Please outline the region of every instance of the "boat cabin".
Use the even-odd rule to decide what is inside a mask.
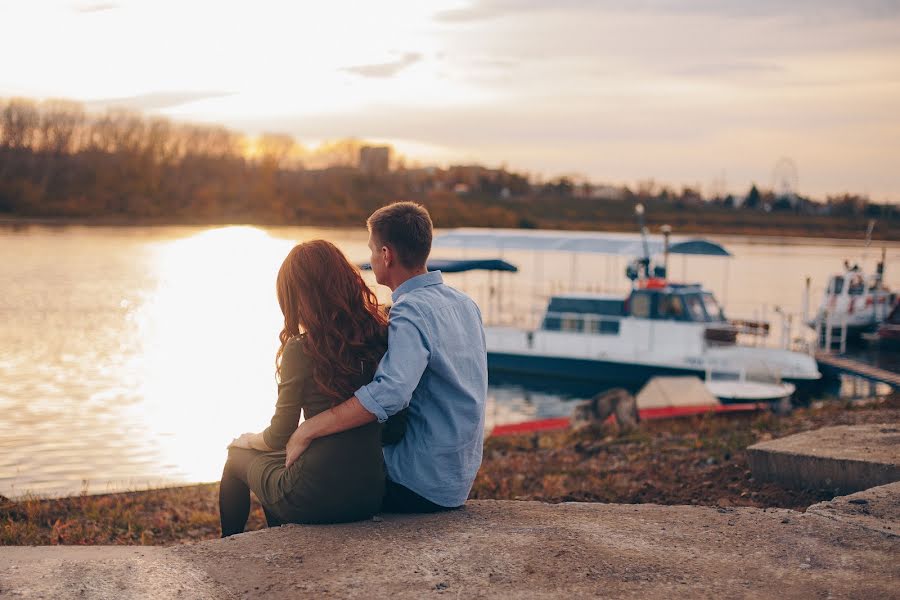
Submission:
[[[699,284],[665,284],[658,287],[635,289],[627,298],[601,295],[561,295],[551,297],[541,328],[550,331],[567,331],[606,334],[617,334],[619,330],[619,321],[626,317],[651,320],[667,320],[698,323],[727,323],[724,314],[712,293],[704,290]]]

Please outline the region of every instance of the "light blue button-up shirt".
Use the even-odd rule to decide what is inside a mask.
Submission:
[[[389,478],[437,504],[449,507],[462,505],[466,500],[481,463],[484,432],[485,403],[487,391],[487,365],[485,339],[480,310],[470,297],[444,284],[441,272],[435,271],[411,278],[395,289],[392,295],[387,351],[380,363],[372,382],[356,391],[355,396],[381,422],[408,406],[406,433],[399,443],[384,447],[384,459]]]

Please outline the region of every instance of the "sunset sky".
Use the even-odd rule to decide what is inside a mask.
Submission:
[[[349,136],[395,144],[401,152],[424,163],[477,162],[551,176],[578,172],[598,182],[633,184],[642,179],[744,192],[752,182],[771,187],[775,163],[790,156],[799,170],[799,192],[820,197],[846,191],[869,194],[874,201],[900,201],[900,1],[770,0],[636,0],[632,2],[553,0],[239,2],[174,0],[80,1],[76,0],[0,1],[0,96],[61,97],[83,101],[91,111],[119,104],[181,120],[219,123],[247,133],[286,132],[305,144]]]

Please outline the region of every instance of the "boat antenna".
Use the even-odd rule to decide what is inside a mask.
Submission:
[[[872,234],[875,227],[876,221],[875,219],[870,219],[868,222],[866,234],[866,238],[862,256],[862,262],[865,269],[865,262],[867,258],[867,250],[871,244],[872,238]]]
[[[637,217],[644,253],[644,257],[648,265],[650,257],[647,239],[647,229],[645,225],[644,217],[645,209],[643,203],[638,203],[635,207],[635,213]]]

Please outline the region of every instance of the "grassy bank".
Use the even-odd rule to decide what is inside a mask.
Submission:
[[[900,422],[900,395],[896,394],[880,402],[863,406],[833,404],[799,411],[789,416],[734,414],[642,423],[636,431],[621,435],[611,425],[574,432],[557,432],[487,439],[483,464],[470,497],[478,499],[539,500],[550,502],[575,501],[777,507],[800,509],[835,495],[831,489],[792,491],[752,480],[744,449],[752,443],[830,425]],[[140,544],[167,545],[219,537],[217,484],[205,484],[168,489],[56,499],[25,498],[13,501],[0,497],[0,545],[51,544]],[[260,529],[265,525],[261,508],[254,500],[248,530]]]

